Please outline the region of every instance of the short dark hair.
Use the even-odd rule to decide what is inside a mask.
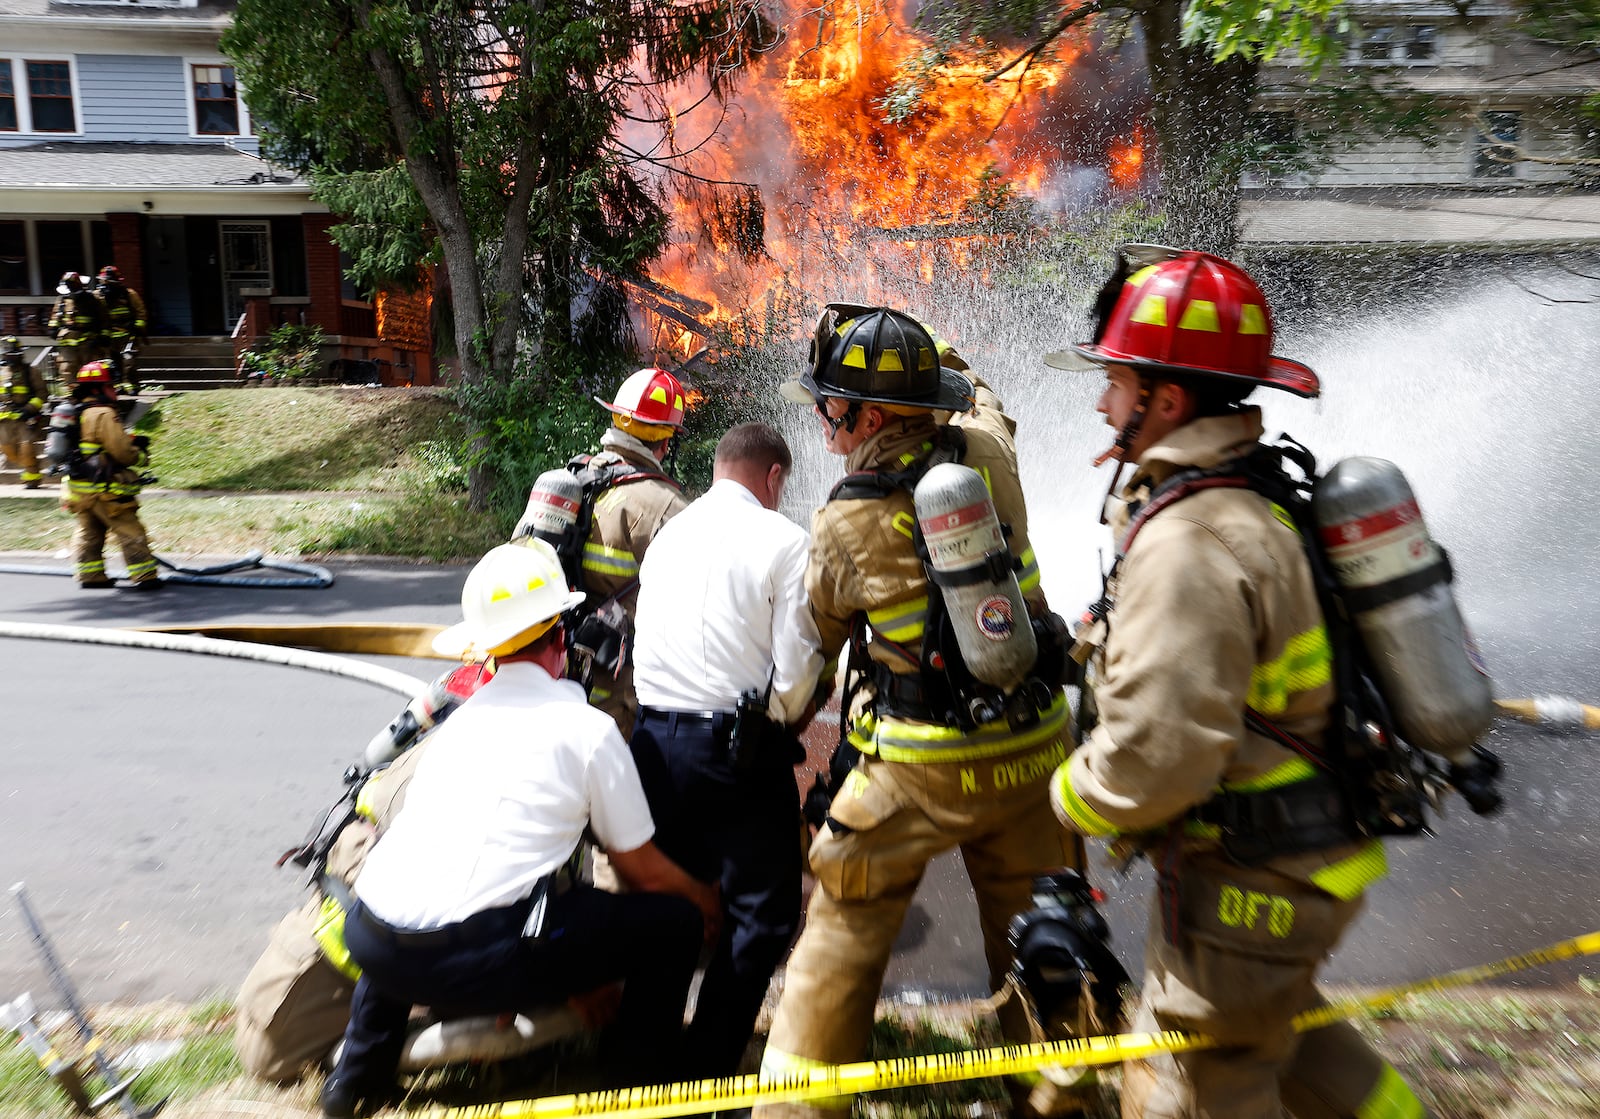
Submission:
[[[743,463],[755,466],[766,472],[775,463],[786,476],[791,471],[793,462],[790,449],[782,434],[769,424],[762,422],[751,422],[734,426],[721,437],[715,449],[714,460],[721,463]]]
[[[1257,386],[1248,379],[1194,376],[1169,376],[1163,378],[1176,384],[1188,392],[1194,403],[1196,418],[1225,415],[1235,411]]]

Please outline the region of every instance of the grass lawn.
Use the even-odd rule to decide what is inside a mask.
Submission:
[[[465,487],[465,477],[451,460],[464,433],[448,400],[438,390],[426,388],[280,388],[251,390],[216,390],[181,394],[161,400],[140,419],[137,429],[152,436],[152,462],[164,488],[242,491],[424,491]]]
[[[213,490],[209,496],[146,494],[139,510],[157,553],[167,558],[228,555],[255,550],[286,557],[340,554],[404,557],[435,561],[474,559],[504,538],[503,518],[467,509],[464,472],[456,461],[462,438],[460,425],[446,398],[432,389],[281,388],[194,392],[164,399],[141,419],[138,429],[152,434],[152,468],[159,478],[156,490]],[[70,549],[74,521],[52,501],[38,498],[0,499],[0,550],[61,552]]]

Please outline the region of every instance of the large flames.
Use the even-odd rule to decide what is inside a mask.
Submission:
[[[674,244],[651,272],[658,284],[636,290],[651,344],[663,362],[680,362],[707,344],[712,326],[748,335],[826,297],[893,301],[866,258],[889,247],[901,250],[894,271],[928,281],[940,269],[968,267],[975,248],[1015,229],[1030,207],[1055,208],[1087,158],[1063,145],[1063,96],[1086,45],[1063,43],[1054,59],[988,82],[980,65],[943,66],[927,71],[928,86],[917,109],[902,123],[890,123],[886,106],[906,65],[928,46],[909,26],[908,11],[889,11],[873,0],[838,0],[828,18],[813,14],[787,25],[787,37],[742,80],[740,94],[709,144],[699,142],[712,128],[686,117],[673,123],[679,148],[698,148],[692,168],[707,179],[753,184],[760,196],[745,195],[745,206],[760,205],[764,247],[753,255],[738,233],[751,228],[750,214],[729,213],[728,191],[690,190],[678,196]],[[1100,162],[1098,182],[1126,191],[1139,185],[1144,145],[1136,123],[1086,157]]]

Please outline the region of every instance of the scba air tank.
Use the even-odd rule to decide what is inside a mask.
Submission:
[[[927,549],[932,578],[941,595],[967,669],[980,681],[1009,692],[1025,680],[1037,660],[1037,644],[1015,574],[1012,558],[986,484],[976,471],[953,462],[933,466],[916,485],[913,496],[915,512]]]
[[[78,406],[70,402],[62,402],[54,409],[46,431],[44,451],[45,457],[51,462],[53,471],[64,467],[76,449],[73,445],[73,431],[76,426],[79,410]]]
[[[565,467],[545,471],[537,478],[531,490],[527,505],[519,521],[515,536],[532,535],[544,540],[560,551],[565,540],[574,529],[582,506],[582,486],[576,475]]]
[[[1490,726],[1494,710],[1490,678],[1464,625],[1450,585],[1452,576],[1446,555],[1431,538],[1411,488],[1397,465],[1377,458],[1355,457],[1339,462],[1316,483],[1313,507],[1321,538],[1348,609],[1363,639],[1378,684],[1407,742],[1454,760],[1467,760],[1469,748]]]

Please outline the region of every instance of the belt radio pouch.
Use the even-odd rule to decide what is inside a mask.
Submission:
[[[755,770],[763,758],[782,756],[792,739],[782,725],[772,720],[768,712],[773,678],[776,672],[773,668],[764,691],[752,688],[742,692],[737,701],[735,717],[729,743],[729,756],[731,767],[736,774],[746,774]]]

